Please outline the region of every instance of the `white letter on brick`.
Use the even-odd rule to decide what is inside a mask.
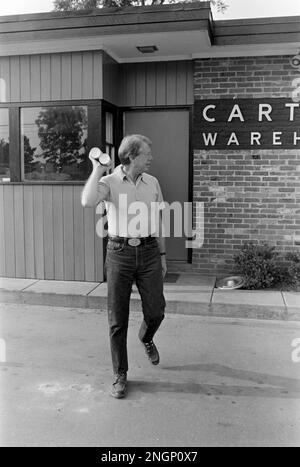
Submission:
[[[227,145],[229,145],[233,143],[237,145],[239,145],[239,142],[235,133],[233,131],[233,134],[232,132],[228,141]]]
[[[205,146],[208,146],[210,143],[213,147],[215,145],[217,136],[218,134],[216,133],[215,132],[213,136],[212,133],[207,133],[209,134],[202,133],[203,137]]]
[[[282,132],[273,132],[273,145],[280,145],[283,143],[280,140],[280,139]]]
[[[214,122],[215,120],[215,118],[211,118],[207,116],[207,112],[209,108],[215,109],[216,107],[216,106],[212,104],[207,106],[203,109],[203,116],[206,121],[210,122]]]
[[[294,132],[294,145],[297,145],[297,141],[300,141],[300,136],[297,136],[297,132]]]
[[[242,113],[238,104],[235,104],[233,107],[233,108],[229,117],[228,122],[229,122],[234,118],[239,118],[241,122],[242,120],[244,123],[244,118]]]
[[[272,117],[271,119],[270,114],[272,111],[272,106],[269,104],[259,104],[259,121],[261,122],[264,115],[268,121],[272,121]]]
[[[290,108],[290,115],[289,117],[290,121],[294,121],[294,111],[295,107],[299,107],[299,103],[286,103],[285,106]]]
[[[260,143],[261,133],[259,132],[251,132],[251,145],[255,145],[254,144],[255,141],[255,144],[260,145],[262,144]]]

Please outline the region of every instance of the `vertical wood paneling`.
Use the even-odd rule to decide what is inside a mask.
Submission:
[[[34,250],[35,266],[36,274],[38,278],[45,277],[44,272],[44,245],[43,218],[43,189],[42,185],[37,185],[39,186],[34,187],[33,194],[33,208],[34,216],[33,220],[34,222]]]
[[[53,237],[54,239],[53,230],[53,205],[52,186],[43,186],[43,221],[44,239],[44,243],[45,247],[44,249],[45,279],[54,280],[54,246]]]
[[[160,63],[162,64],[158,64],[156,72],[156,105],[166,105],[166,89],[167,85],[166,78],[166,64],[164,63]]]
[[[4,186],[0,184],[0,273],[1,277],[6,275],[5,262],[5,233],[4,224],[5,220],[4,215]]]
[[[12,56],[14,57],[10,57],[10,75],[11,93],[10,98],[11,102],[19,102],[21,98],[20,87],[20,57],[18,56]]]
[[[71,59],[72,81],[72,92],[71,90],[72,99],[80,99],[82,95],[82,53],[78,52],[79,53],[75,52],[71,54]]]
[[[24,224],[23,191],[23,186],[19,185],[14,187],[14,219],[15,241],[15,255],[16,273],[16,277],[24,278],[26,277],[25,264],[25,244],[24,240],[25,236],[24,231]]]
[[[126,88],[126,84],[127,76],[125,72],[123,64],[122,67],[120,64],[118,72],[118,105],[121,106],[125,104],[125,100],[126,92],[125,93]]]
[[[92,99],[93,97],[93,56],[92,52],[86,52],[83,54],[82,69],[82,98],[85,99]]]
[[[85,246],[84,244],[85,252],[85,281],[95,281],[95,233],[94,235],[95,229],[95,210],[91,208],[84,208],[84,238]]]
[[[74,225],[73,202],[73,186],[63,186],[63,225],[64,239],[63,243],[64,261],[64,276],[65,280],[74,280],[74,270],[75,272],[74,263]]]
[[[74,251],[75,271],[75,275],[74,279],[77,280],[84,281],[85,266],[84,255],[85,257],[84,244],[84,210],[81,204],[81,195],[82,187],[74,186]]]
[[[139,106],[145,106],[146,104],[146,68],[144,63],[138,63],[140,64],[136,64],[136,105]]]
[[[0,102],[23,102],[80,99],[103,99],[103,56],[101,51],[85,51],[83,52],[61,53],[4,57],[0,57]],[[108,56],[106,83],[108,100],[118,103],[119,65]]]
[[[34,56],[30,56],[30,95],[31,101],[37,101],[41,100],[41,56],[39,55],[32,55]]]
[[[51,100],[59,100],[61,99],[62,91],[61,87],[62,87],[61,65],[61,55],[59,54],[52,54],[50,58],[51,62],[51,66],[50,67],[51,71],[50,86],[50,90]]]
[[[101,99],[103,96],[103,72],[102,68],[103,66],[102,53],[100,52],[96,52],[96,50],[93,54],[93,98],[97,99]]]
[[[10,102],[11,98],[10,97],[10,62],[9,57],[2,57],[1,60],[1,66],[0,70],[1,72],[1,76],[0,76],[3,81],[1,85],[1,102]]]
[[[62,55],[62,82],[61,86],[62,90],[62,99],[65,100],[70,100],[71,98],[72,80],[71,59],[71,53],[67,53]]]
[[[28,186],[24,185],[24,218],[25,256],[25,264],[26,278],[36,278],[35,263],[34,259],[36,254],[34,252],[35,248],[34,230],[33,226],[34,224],[33,217],[33,190],[32,186]]]
[[[146,66],[146,105],[148,106],[152,106],[156,105],[156,63],[148,63]]]
[[[31,98],[30,93],[30,57],[28,56],[21,56],[20,59],[20,73],[21,81],[20,79],[21,97],[21,101],[24,102],[30,102]]]
[[[118,63],[105,53],[104,52],[102,56],[103,64],[102,70],[103,76],[103,98],[112,104],[119,105],[122,88],[121,84],[120,67]]]
[[[176,102],[177,71],[176,62],[168,62],[166,66],[167,72],[166,81],[167,79],[167,105],[176,105],[177,101]]]
[[[177,70],[176,91],[176,104],[181,105],[182,105],[186,104],[187,100],[187,72],[186,68],[187,62],[178,62],[177,65]]]
[[[50,59],[50,55],[42,55],[41,58],[41,99],[47,101],[51,99],[51,80]]]
[[[134,65],[130,64],[126,66],[127,77],[126,84],[126,93],[125,100],[126,104],[124,105],[131,105],[135,106],[136,104],[136,85],[137,87],[136,78],[136,69]]]
[[[4,185],[4,218],[5,240],[5,260],[6,276],[11,277],[16,277],[15,260],[15,237],[14,214],[14,186]]]
[[[191,106],[194,102],[194,63],[192,62],[188,62],[187,67],[187,104],[191,104]]]
[[[97,236],[95,227],[96,217],[95,208],[83,209],[80,202],[82,186],[40,185],[0,185],[0,276],[19,277],[54,280],[103,281],[103,240]]]
[[[193,103],[193,74],[192,63],[185,61],[178,61],[176,62],[156,62],[121,65],[121,70],[120,75],[122,82],[121,106],[164,106],[185,105]]]
[[[53,224],[54,258],[54,278],[57,280],[64,280],[64,258],[63,249],[64,245],[63,226],[63,203],[62,186],[55,186],[53,189]]]

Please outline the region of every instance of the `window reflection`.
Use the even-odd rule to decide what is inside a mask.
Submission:
[[[23,165],[23,180],[47,180],[62,181],[85,180],[88,169],[88,159],[86,156],[87,134],[87,106],[62,106],[50,107],[21,108],[22,151]]]
[[[9,155],[9,113],[7,108],[1,108],[0,111],[0,181],[10,181]]]

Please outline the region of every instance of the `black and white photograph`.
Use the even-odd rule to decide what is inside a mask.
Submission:
[[[201,464],[201,447],[300,447],[300,0],[9,0],[0,3],[0,447],[89,447],[86,464]]]

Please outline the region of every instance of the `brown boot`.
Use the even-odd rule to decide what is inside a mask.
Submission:
[[[146,354],[148,357],[148,358],[153,365],[155,365],[159,364],[160,359],[158,350],[153,341],[151,341],[147,343],[142,342],[145,348]]]
[[[115,375],[115,379],[112,385],[111,392],[110,391],[111,396],[118,399],[123,398],[126,396],[127,388],[127,375],[126,373],[123,373]]]

